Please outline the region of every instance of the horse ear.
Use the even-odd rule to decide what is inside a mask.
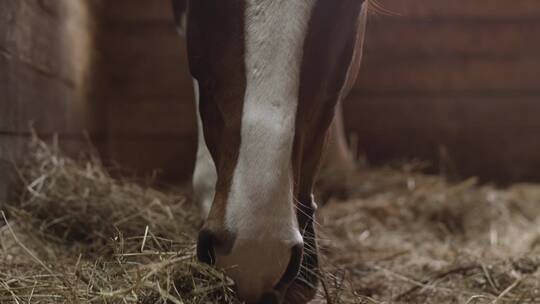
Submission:
[[[172,0],[172,5],[175,22],[176,27],[178,32],[180,35],[185,37],[186,34],[187,18],[188,0]]]

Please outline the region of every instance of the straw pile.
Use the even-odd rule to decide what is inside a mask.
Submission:
[[[540,303],[540,187],[536,185],[516,185],[504,190],[488,186],[479,186],[474,179],[458,184],[449,184],[439,177],[419,174],[410,166],[397,169],[363,169],[349,179],[344,191],[350,197],[345,201],[332,201],[320,210],[318,219],[324,267],[321,291],[314,303],[499,303]],[[4,205],[0,218],[0,303],[239,303],[234,294],[232,283],[223,273],[196,262],[194,258],[195,235],[200,225],[199,213],[182,190],[163,192],[125,180],[112,178],[97,158],[89,156],[75,160],[65,157],[59,150],[36,139],[32,144],[27,160],[20,168],[21,186],[20,200]]]
[[[19,172],[24,185],[20,201],[10,203],[0,217],[0,303],[212,303],[217,302],[236,303],[231,281],[220,272],[196,262],[194,258],[194,237],[200,224],[198,214],[184,195],[173,193],[165,193],[130,182],[112,178],[103,167],[99,160],[93,157],[84,157],[76,161],[66,157],[57,149],[35,139],[30,147],[31,152]]]
[[[342,272],[341,280],[349,293],[341,294],[342,298],[334,303],[354,302],[359,303],[464,303],[468,304],[499,303],[540,303],[540,186],[529,184],[515,185],[505,190],[485,185],[478,185],[474,178],[458,184],[449,184],[439,177],[415,173],[409,165],[399,170],[391,169],[366,170],[350,181],[349,194],[352,198],[346,202],[334,202],[322,209],[320,215],[320,222],[324,232],[322,236],[326,257],[335,267],[327,266],[327,271]]]

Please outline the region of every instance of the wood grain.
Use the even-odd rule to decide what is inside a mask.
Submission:
[[[0,2],[0,162],[9,163],[19,159],[29,138],[31,125],[45,138],[59,133],[66,150],[75,153],[86,145],[85,132],[97,140],[105,130],[97,121],[98,111],[97,101],[90,101],[88,91],[91,87],[89,81],[92,67],[91,60],[94,55],[92,51],[93,13],[88,2],[81,0],[6,0]]]

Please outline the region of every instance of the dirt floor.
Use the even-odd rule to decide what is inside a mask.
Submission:
[[[347,200],[331,200],[318,214],[321,250],[324,257],[323,284],[315,303],[540,303],[540,185],[519,184],[505,189],[477,185],[474,179],[451,185],[439,177],[416,174],[413,165],[405,165],[398,169],[361,169],[349,179],[346,189]],[[75,161],[65,157],[56,149],[35,140],[27,161],[20,169],[22,190],[19,198],[0,206],[3,211],[0,215],[0,303],[238,303],[232,290],[232,283],[220,272],[197,263],[193,258],[195,234],[200,224],[197,211],[184,191],[163,192],[125,180],[111,178],[97,159],[85,156]]]

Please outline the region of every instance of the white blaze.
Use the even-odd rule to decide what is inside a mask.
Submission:
[[[241,142],[237,164],[234,172],[225,215],[225,226],[237,236],[234,247],[230,255],[216,258],[218,265],[226,266],[239,265],[231,273],[244,297],[249,298],[267,290],[281,278],[290,258],[290,247],[285,246],[287,242],[292,246],[302,240],[298,227],[293,201],[293,177],[291,160],[295,130],[295,121],[299,94],[300,74],[304,42],[310,17],[316,0],[246,0],[245,59],[247,81],[242,119]],[[276,273],[277,269],[282,273]]]

